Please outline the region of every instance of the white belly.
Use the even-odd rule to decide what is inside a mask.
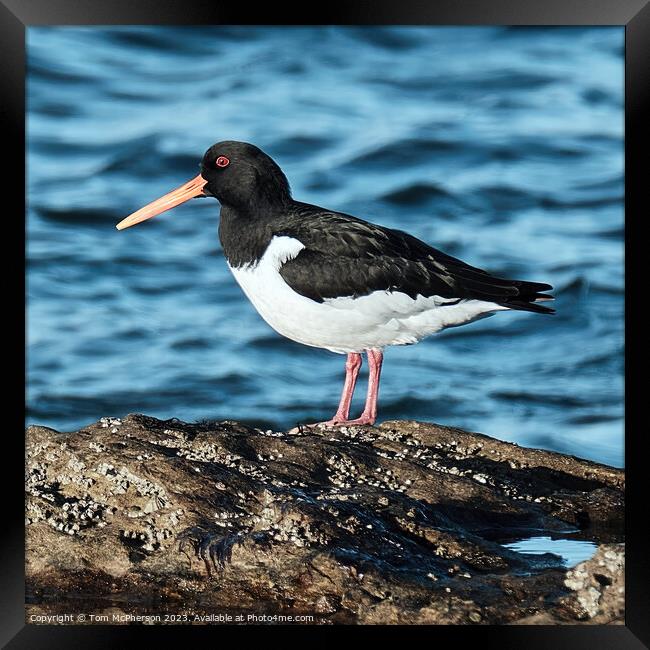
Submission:
[[[235,278],[264,320],[281,335],[305,345],[324,348],[338,353],[361,352],[366,349],[415,343],[425,337],[446,328],[464,324],[506,308],[491,302],[468,299],[454,305],[442,305],[447,299],[434,296],[427,298],[419,295],[415,300],[401,292],[376,291],[360,298],[345,297],[326,300],[320,303],[296,293],[283,279],[278,270],[286,261],[295,257],[305,246],[298,240],[285,236],[275,236],[258,264],[237,268],[230,267]]]

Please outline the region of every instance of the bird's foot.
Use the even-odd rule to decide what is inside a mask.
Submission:
[[[318,428],[329,428],[356,425],[373,425],[377,418],[369,415],[362,414],[360,417],[352,420],[344,419],[339,419],[335,417],[327,421],[320,422],[309,424],[301,424],[289,431],[290,434],[302,433],[306,430]]]
[[[359,418],[337,422],[335,426],[365,425],[373,426],[376,420],[376,416],[362,414]]]

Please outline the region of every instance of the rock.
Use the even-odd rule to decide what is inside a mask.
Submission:
[[[602,545],[592,559],[578,565],[568,572],[564,584],[575,593],[564,598],[563,603],[569,615],[581,620],[590,620],[594,623],[607,623],[613,620],[622,621],[624,617],[624,544],[610,545]]]
[[[623,621],[623,557],[624,471],[568,456],[520,447],[478,434],[421,422],[387,422],[377,427],[306,429],[293,433],[262,431],[234,422],[192,424],[131,414],[124,419],[106,418],[77,432],[61,433],[41,426],[27,429],[27,615],[56,614],[79,610],[99,617],[86,622],[126,622],[139,615],[146,622],[279,622],[285,616],[309,615],[313,623],[396,623],[451,624],[610,623]],[[540,534],[592,541],[599,545],[595,557],[567,571],[559,556],[519,554],[501,544]]]
[[[591,559],[580,563],[565,573],[564,585],[569,589],[569,593],[559,598],[548,612],[540,613],[516,622],[522,624],[548,624],[586,622],[597,624],[624,624],[625,607],[624,600],[624,544],[602,544]]]

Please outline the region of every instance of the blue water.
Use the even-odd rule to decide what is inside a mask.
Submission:
[[[430,338],[417,345],[387,350],[380,400],[380,419],[414,418],[472,429],[521,444],[566,452],[618,466],[623,465],[623,28],[279,28],[41,27],[28,29],[28,421],[66,430],[109,416],[140,412],[159,417],[237,419],[276,429],[332,416],[339,398],[344,357],[289,342],[273,332],[253,310],[227,270],[217,237],[218,203],[209,199],[194,201],[130,230],[118,233],[113,225],[135,209],[194,176],[203,150],[220,139],[238,139],[255,143],[276,159],[290,178],[295,197],[408,231],[451,254],[503,276],[548,282],[555,286],[557,316],[505,313]],[[361,384],[354,406],[360,411],[366,386]]]
[[[506,548],[523,554],[534,555],[540,555],[548,553],[552,553],[560,557],[562,563],[565,567],[570,568],[593,557],[598,547],[596,543],[589,541],[571,539],[559,538],[554,539],[547,536],[540,536],[523,539],[504,545]]]

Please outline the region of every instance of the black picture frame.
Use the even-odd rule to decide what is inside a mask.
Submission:
[[[305,4],[281,7],[274,2],[253,10],[251,6],[203,0],[0,0],[0,115],[3,125],[2,147],[5,161],[14,161],[6,187],[21,188],[24,167],[18,163],[25,156],[25,29],[35,25],[150,24],[196,25],[201,24],[371,24],[482,25],[625,25],[625,111],[626,297],[639,293],[633,286],[638,259],[634,251],[634,232],[647,216],[648,193],[645,166],[650,143],[642,124],[650,112],[650,0],[415,0],[360,2],[330,2],[307,9]],[[650,566],[644,529],[644,457],[639,451],[643,432],[628,420],[626,427],[626,472],[629,479],[626,500],[627,569],[626,574],[626,620],[623,626],[448,626],[431,629],[382,626],[381,634],[386,641],[420,632],[430,644],[480,642],[480,647],[519,648],[595,648],[649,648],[650,642]],[[212,627],[82,626],[25,625],[24,610],[24,503],[18,495],[22,474],[21,463],[5,454],[3,474],[6,501],[0,545],[0,574],[2,578],[0,617],[0,643],[6,648],[113,648],[120,644],[128,648],[137,643],[171,642],[176,633],[193,639],[216,633]],[[4,206],[3,221],[17,223],[24,206],[16,190],[17,202],[12,208]],[[634,333],[636,301],[626,300],[626,338]],[[24,292],[17,263],[11,278],[18,288],[16,310],[24,310]],[[313,632],[314,627],[283,628],[282,634],[304,635]],[[634,376],[634,355],[626,356],[626,380]],[[4,247],[18,253],[25,233],[19,228],[17,241]],[[319,628],[317,633],[324,641],[341,627]],[[15,396],[5,394],[8,404],[20,404],[17,384]],[[22,417],[19,426],[5,429],[5,437],[23,428]],[[628,391],[625,410],[632,402]],[[22,458],[18,442],[15,457]],[[237,628],[243,634],[250,628]]]

